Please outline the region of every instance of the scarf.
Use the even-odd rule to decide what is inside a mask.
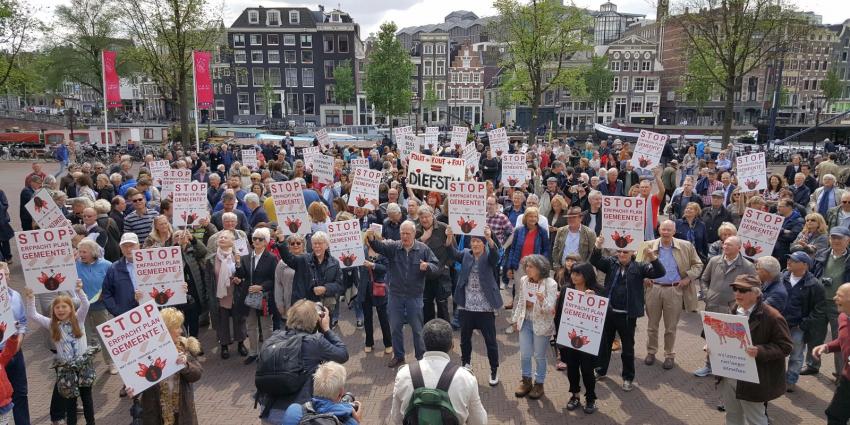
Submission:
[[[221,263],[217,274],[216,297],[219,298],[223,298],[227,296],[227,289],[234,271],[235,271],[235,266],[233,254],[233,251],[227,252],[223,251],[219,248],[216,253],[216,259]]]

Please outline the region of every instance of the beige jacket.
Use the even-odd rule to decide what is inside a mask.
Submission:
[[[708,262],[700,278],[700,285],[704,294],[707,311],[727,313],[731,305],[734,301],[734,294],[730,286],[734,281],[737,276],[744,274],[755,274],[755,270],[754,265],[740,254],[736,258],[731,266],[727,267],[723,254],[711,258]]]
[[[697,290],[698,281],[703,269],[703,264],[694,247],[690,242],[684,240],[673,238],[673,256],[678,267],[678,271],[680,278],[689,277],[691,282],[686,286],[673,288],[677,291],[681,292],[684,300],[684,307],[686,311],[696,311],[698,307]],[[659,250],[660,238],[643,242],[638,249],[636,253],[636,261],[643,261],[643,252],[647,246],[654,251]]]
[[[554,319],[556,310],[558,285],[554,279],[548,277],[540,283],[545,286],[544,293],[544,299],[542,303],[536,304],[531,314],[533,325],[534,334],[540,336],[551,336],[555,334],[555,330]],[[520,284],[517,289],[511,322],[516,324],[518,329],[522,329],[523,323],[526,317],[526,307],[525,296],[528,283],[528,276],[523,276],[520,280]]]
[[[579,247],[578,254],[586,261],[588,261],[595,244],[596,237],[595,232],[585,225],[581,225],[579,232]],[[562,266],[562,259],[565,246],[566,238],[569,232],[569,225],[560,228],[555,237],[554,246],[551,255],[552,264],[555,271]]]

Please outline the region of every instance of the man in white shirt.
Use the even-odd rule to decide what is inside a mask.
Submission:
[[[424,386],[428,388],[436,388],[444,369],[451,366],[448,353],[452,350],[452,329],[449,323],[441,319],[434,319],[425,324],[423,331],[423,337],[426,350],[422,359],[417,363],[422,375]],[[487,414],[482,404],[478,391],[477,381],[470,371],[464,368],[458,368],[447,391],[459,423],[473,425],[488,423]],[[404,365],[398,370],[394,385],[392,406],[389,423],[402,423],[404,416],[414,392],[414,387],[409,365]]]

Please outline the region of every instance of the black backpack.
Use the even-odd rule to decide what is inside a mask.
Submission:
[[[448,391],[455,374],[460,367],[457,365],[447,364],[440,377],[436,388],[428,388],[424,386],[424,381],[418,361],[408,365],[414,390],[407,408],[404,414],[402,425],[460,425],[449,396]]]
[[[274,333],[262,346],[258,354],[257,367],[255,374],[255,385],[259,393],[269,396],[273,398],[290,396],[299,392],[310,377],[310,371],[304,369],[302,347],[304,340],[316,339],[316,334],[291,331]]]
[[[311,401],[302,404],[302,417],[298,423],[298,425],[342,425],[343,423],[337,416],[331,413],[318,413],[314,408]]]

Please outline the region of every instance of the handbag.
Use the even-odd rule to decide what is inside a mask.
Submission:
[[[263,306],[263,298],[264,300],[263,292],[257,292],[253,293],[247,293],[244,303],[247,306],[252,308],[256,310],[261,310]]]
[[[372,286],[372,297],[382,297],[386,296],[387,286],[385,282],[378,282],[374,280],[373,272],[369,268],[370,279]]]

